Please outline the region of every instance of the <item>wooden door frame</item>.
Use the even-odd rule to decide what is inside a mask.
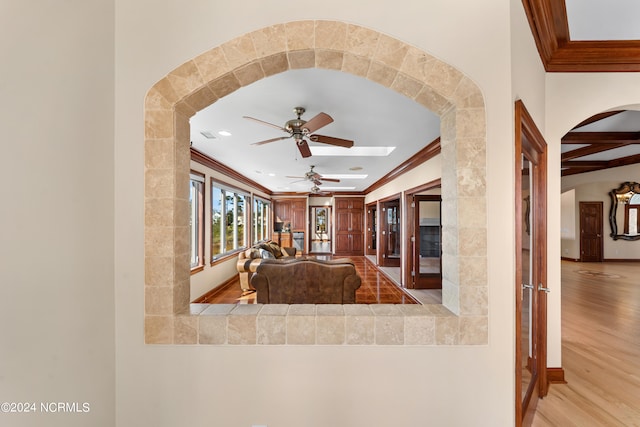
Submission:
[[[585,204],[596,205],[596,204],[600,206],[601,218],[600,248],[600,258],[597,262],[604,262],[604,203],[601,201],[579,201],[579,218],[580,240],[579,248],[580,252],[580,261],[584,263],[583,250],[583,237],[582,239],[583,226],[582,205]]]
[[[526,407],[535,396],[545,397],[548,390],[546,359],[547,351],[547,321],[546,292],[537,286],[547,289],[547,249],[546,245],[547,229],[547,144],[521,100],[515,102],[515,255],[516,259],[515,284],[516,315],[515,324],[516,339],[515,378],[515,412],[516,416],[515,425],[520,426],[530,423],[533,415],[531,410],[523,414],[522,383],[522,353],[521,349],[522,305],[520,295],[522,284],[522,231],[523,227],[522,170],[522,153],[535,161],[534,187],[536,191],[532,208],[534,221],[530,226],[534,232],[534,245],[535,253],[530,254],[539,261],[539,277],[532,293],[533,298],[537,298],[537,322],[532,327],[537,340],[537,363],[538,387],[525,397]]]
[[[441,179],[439,178],[429,182],[409,189],[405,191],[405,206],[407,206],[405,217],[404,233],[405,237],[405,254],[412,254],[413,243],[410,238],[415,237],[416,230],[414,226],[415,222],[415,212],[411,205],[414,196],[418,195],[418,193],[424,192],[432,189],[441,187]],[[409,256],[404,264],[404,282],[408,288],[413,288],[413,278],[411,273],[415,268],[413,256]]]

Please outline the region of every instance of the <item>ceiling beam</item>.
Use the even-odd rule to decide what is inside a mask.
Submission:
[[[568,132],[561,140],[561,144],[618,144],[622,143],[627,144],[636,144],[640,143],[640,132]]]
[[[562,161],[567,161],[581,157],[602,152],[607,151],[629,145],[629,143],[620,143],[618,144],[594,144],[576,149],[566,152],[562,153],[561,158]]]
[[[570,175],[617,167],[640,163],[640,153],[622,158],[605,161],[562,161],[561,164],[562,169],[561,176],[565,176]]]
[[[593,116],[583,121],[574,127],[573,129],[576,129],[587,125],[604,119],[618,114],[623,112],[626,110],[618,110],[616,111],[612,111],[600,113]]]

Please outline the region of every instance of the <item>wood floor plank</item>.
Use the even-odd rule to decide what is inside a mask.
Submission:
[[[539,401],[532,425],[536,427],[577,426],[581,427],[598,426],[640,426],[640,263],[579,263],[562,261],[562,364],[568,384],[552,384],[545,398]]]

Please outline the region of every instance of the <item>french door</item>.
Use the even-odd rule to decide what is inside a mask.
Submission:
[[[382,224],[382,265],[390,267],[399,267],[401,260],[401,231],[400,208],[400,199],[394,199],[382,203],[382,216],[381,220]]]
[[[516,271],[515,284],[516,306],[516,370],[516,426],[530,425],[539,397],[543,397],[547,392],[546,359],[546,321],[547,267],[546,263],[547,255],[547,153],[544,139],[521,101],[516,101],[515,164],[515,209],[516,215],[515,246]]]

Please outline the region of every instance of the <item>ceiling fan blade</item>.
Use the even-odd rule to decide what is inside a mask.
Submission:
[[[287,137],[281,137],[273,138],[266,140],[253,143],[250,145],[262,145],[268,143],[286,139],[290,138],[290,136],[285,136]]]
[[[322,135],[310,135],[309,138],[312,142],[318,142],[347,148],[351,148],[354,144],[354,141]]]
[[[321,128],[333,122],[333,120],[328,114],[321,112],[308,121],[301,127],[304,132],[308,133],[312,133]]]
[[[320,177],[319,179],[322,181],[331,182],[340,182],[340,180],[339,179],[329,178]]]
[[[301,176],[285,176],[285,178],[296,179],[306,180],[306,178]]]
[[[309,147],[307,143],[304,139],[300,139],[302,140],[297,141],[297,146],[303,158],[306,158],[311,156],[312,154]]]
[[[289,132],[287,130],[282,127],[278,125],[273,124],[262,120],[247,116],[243,116],[243,118],[254,121],[261,124],[265,125],[281,130],[285,132]]]

